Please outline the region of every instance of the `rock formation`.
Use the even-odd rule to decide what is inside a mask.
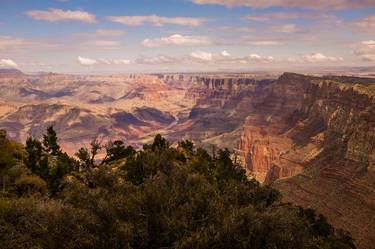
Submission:
[[[134,145],[146,143],[158,132],[172,141],[191,138],[198,145],[213,149],[226,147],[235,151],[237,159],[243,164],[249,175],[266,184],[272,184],[282,192],[284,200],[313,208],[327,216],[332,223],[351,232],[359,248],[369,249],[375,242],[375,80],[367,78],[328,76],[322,77],[285,73],[279,77],[242,74],[167,74],[145,75],[80,75],[43,74],[39,75],[11,74],[7,72],[0,76],[0,128],[6,128],[11,137],[24,141],[28,135],[40,136],[48,125],[55,125],[65,151],[73,153],[83,144],[87,144],[96,136],[105,139],[122,139],[128,144]]]
[[[223,121],[223,114],[228,122],[237,120],[231,132],[215,125],[217,133],[224,132],[229,138],[240,134],[239,140],[232,140],[246,168],[256,179],[269,184],[273,184],[282,191],[285,201],[291,201],[306,207],[312,207],[327,216],[332,223],[351,232],[360,248],[371,248],[375,243],[375,132],[375,80],[345,77],[315,77],[286,73],[275,81],[246,83],[237,79],[235,86],[227,83],[229,79],[206,79],[201,81],[202,87],[189,94],[197,98],[195,109],[199,109],[193,117],[196,121],[209,118]],[[213,114],[208,111],[216,108],[221,109]],[[215,141],[220,145],[224,139]],[[208,126],[206,131],[214,127]],[[190,129],[195,130],[193,125]]]

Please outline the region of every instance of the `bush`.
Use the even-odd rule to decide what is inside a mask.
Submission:
[[[28,195],[38,193],[42,195],[46,194],[47,192],[47,184],[44,180],[37,176],[33,175],[24,175],[15,180],[16,191],[19,196],[26,195]]]

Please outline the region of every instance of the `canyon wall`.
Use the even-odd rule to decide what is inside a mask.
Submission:
[[[233,150],[250,177],[254,177],[265,184],[272,184],[282,192],[284,200],[314,208],[328,217],[330,222],[351,232],[359,248],[368,249],[375,244],[375,140],[375,79],[331,76],[318,77],[287,73],[280,76],[257,74],[208,74],[100,75],[67,75],[53,74],[29,75],[8,71],[0,75],[0,129],[6,129],[12,138],[23,141],[29,136],[40,137],[48,125],[55,125],[63,149],[72,154],[97,136],[101,139],[120,139],[135,146],[150,142],[158,132],[173,142],[183,139],[189,139],[211,151],[226,147]]]
[[[277,80],[263,80],[216,78],[204,78],[197,81],[188,95],[196,100],[196,106],[192,112],[191,118],[197,122],[189,128],[194,130],[198,123],[207,118],[217,120],[216,124],[206,124],[205,131],[214,130],[213,134],[223,132],[220,138],[204,140],[215,144],[228,146],[232,145],[249,174],[261,181],[275,186],[282,192],[284,200],[296,203],[306,207],[311,207],[326,215],[333,224],[351,232],[360,248],[371,248],[375,243],[375,164],[375,80],[345,77],[316,77],[285,73]],[[218,122],[227,122],[231,129],[221,128]]]

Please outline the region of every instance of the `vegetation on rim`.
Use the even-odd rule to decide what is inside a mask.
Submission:
[[[350,235],[346,232],[332,227],[322,215],[316,214],[312,209],[306,209],[281,202],[279,192],[267,186],[262,186],[257,181],[247,179],[242,168],[231,160],[231,153],[227,150],[220,150],[213,156],[189,141],[180,141],[177,147],[171,147],[167,140],[157,134],[152,144],[145,145],[138,151],[120,141],[115,141],[104,146],[94,140],[89,149],[81,148],[74,159],[61,151],[55,131],[50,126],[42,141],[32,138],[27,139],[26,146],[7,139],[5,131],[0,132],[0,168],[2,189],[0,199],[0,239],[2,248],[255,248],[336,249],[355,248]],[[106,150],[106,157],[100,162],[94,158],[102,148]]]

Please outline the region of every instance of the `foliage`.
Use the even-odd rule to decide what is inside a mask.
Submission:
[[[131,156],[131,155],[135,154],[135,151],[132,146],[128,146],[126,147],[124,146],[124,142],[120,140],[117,140],[113,142],[109,142],[107,146],[106,147],[106,151],[107,155],[105,159],[103,161],[104,163],[108,163],[124,158]]]
[[[43,142],[44,150],[52,155],[56,156],[60,154],[61,152],[60,147],[57,142],[57,135],[53,128],[53,126],[51,126],[47,128],[47,134],[43,135]]]
[[[59,144],[57,142],[57,136],[52,126],[47,128],[47,134],[43,136],[43,140],[41,143],[39,140],[29,137],[26,142],[27,157],[24,164],[35,174],[37,175],[47,183],[48,193],[52,196],[56,195],[63,188],[65,176],[77,169],[78,165],[77,161],[69,156],[69,155],[61,151]]]
[[[91,143],[91,149],[81,149],[77,154],[80,160],[79,164],[59,149],[55,139],[48,139],[48,145],[30,138],[26,145],[27,156],[25,172],[17,176],[15,182],[16,195],[0,197],[0,240],[3,248],[130,248],[138,249],[155,248],[212,248],[297,249],[338,249],[355,248],[350,234],[332,227],[323,216],[316,214],[313,210],[282,203],[278,191],[247,178],[244,171],[237,162],[231,160],[232,156],[228,150],[219,150],[214,157],[201,148],[196,148],[191,141],[181,141],[176,148],[170,145],[166,140],[158,134],[152,144],[145,145],[142,150],[136,151],[118,140],[105,146],[107,155],[101,163],[96,163],[94,159],[101,147],[98,143]],[[48,194],[44,194],[48,188]]]
[[[0,180],[2,187],[2,194],[6,193],[8,188],[13,184],[12,173],[12,168],[18,164],[25,156],[25,152],[22,145],[14,141],[7,140],[7,136],[6,131],[0,129]]]
[[[43,194],[41,195],[46,194],[47,190],[47,186],[46,182],[39,177],[35,175],[23,175],[15,180],[16,191],[19,196],[24,196],[30,194],[38,193]]]

